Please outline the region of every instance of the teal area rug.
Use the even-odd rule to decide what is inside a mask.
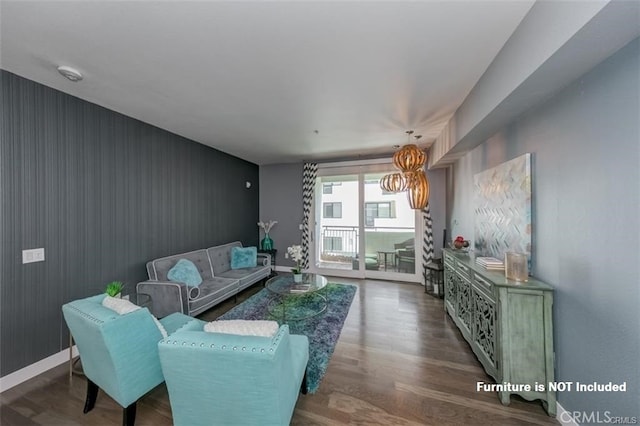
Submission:
[[[327,308],[323,313],[304,320],[287,321],[291,334],[307,335],[309,341],[309,360],[307,368],[307,384],[309,393],[316,392],[325,373],[355,294],[357,287],[352,285],[329,283],[323,291],[327,299]],[[220,320],[242,319],[253,320],[268,319],[280,321],[281,317],[275,319],[269,311],[269,306],[274,296],[269,290],[264,289],[218,318]],[[303,301],[304,296],[294,296],[291,300],[292,304],[287,306],[287,311],[297,309],[296,304],[301,309],[305,309]]]

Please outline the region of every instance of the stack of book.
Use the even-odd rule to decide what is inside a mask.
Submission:
[[[503,261],[498,259],[494,257],[476,257],[476,264],[485,268],[489,270],[503,270],[505,269]]]
[[[291,286],[290,291],[292,293],[305,293],[309,291],[311,286],[310,284],[295,284]]]

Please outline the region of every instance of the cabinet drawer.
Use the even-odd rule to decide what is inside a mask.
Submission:
[[[454,267],[455,265],[455,263],[454,259],[450,256],[446,254],[444,256],[444,261],[445,265],[447,265],[451,267]]]
[[[460,262],[456,262],[456,272],[460,274],[461,275],[468,276],[469,271],[469,267],[465,265]]]
[[[491,282],[489,282],[479,275],[474,273],[473,282],[475,289],[482,293],[493,301],[495,302],[494,287]]]

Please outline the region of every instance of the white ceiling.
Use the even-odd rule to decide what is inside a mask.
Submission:
[[[1,1],[0,6],[1,23],[1,68],[258,164],[267,164],[364,156],[393,152],[392,145],[406,143],[405,129],[415,129],[425,148],[436,138],[530,8],[534,1],[468,1],[359,2],[79,1]],[[75,84],[58,75],[56,66],[69,65],[83,72],[84,80]]]

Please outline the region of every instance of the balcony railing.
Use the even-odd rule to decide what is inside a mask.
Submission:
[[[334,256],[347,256],[354,257],[358,253],[359,241],[359,231],[358,227],[339,226],[322,226],[320,246],[321,257]]]
[[[321,237],[319,242],[321,257],[322,260],[336,260],[354,258],[359,252],[359,228],[356,226],[323,226],[321,229]],[[396,244],[406,241],[414,236],[414,228],[404,227],[365,227],[365,241],[366,245],[365,249],[374,252],[386,250],[393,250]]]

